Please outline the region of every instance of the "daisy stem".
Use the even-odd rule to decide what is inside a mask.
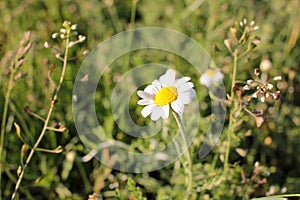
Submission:
[[[180,158],[181,160],[182,165],[185,171],[186,177],[185,183],[187,188],[186,192],[184,200],[185,199],[190,199],[190,195],[192,194],[193,184],[192,162],[192,161],[190,153],[186,139],[186,133],[185,129],[184,124],[179,115],[173,111],[172,112],[173,114],[180,130],[180,133],[182,141],[183,149],[185,150],[182,157]]]
[[[232,107],[230,111],[229,126],[227,132],[227,146],[225,155],[224,166],[224,174],[225,178],[227,177],[228,169],[228,165],[230,150],[231,142],[231,138],[234,131],[234,119],[233,115],[235,111],[234,107],[233,109]],[[231,103],[233,102],[234,98],[234,93],[233,88],[235,84],[236,80],[236,74],[237,68],[238,56],[237,49],[236,49],[233,54],[234,59],[233,66],[232,79],[231,88],[231,92],[230,99]]]

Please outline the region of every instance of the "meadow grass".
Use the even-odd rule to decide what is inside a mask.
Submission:
[[[300,4],[298,0],[282,1],[270,0],[252,1],[224,0],[216,1],[186,0],[182,1],[176,0],[148,1],[144,0],[123,1],[119,0],[91,1],[76,0],[72,1],[49,0],[41,1],[0,1],[0,65],[1,161],[1,198],[6,199],[11,197],[19,177],[20,170],[33,148],[36,153],[30,158],[15,199],[95,199],[101,196],[105,199],[183,199],[187,187],[185,182],[186,172],[179,160],[164,168],[153,172],[140,174],[126,173],[111,169],[95,159],[82,160],[88,153],[77,133],[72,114],[72,96],[73,82],[80,66],[85,57],[84,51],[93,49],[102,41],[122,31],[140,27],[164,27],[184,33],[195,40],[205,48],[223,74],[226,91],[231,97],[238,98],[238,93],[231,90],[235,82],[242,82],[255,78],[254,69],[259,67],[263,59],[271,60],[272,68],[266,72],[270,78],[280,75],[282,80],[273,85],[281,91],[279,100],[272,102],[261,102],[259,98],[251,100],[250,110],[264,110],[264,123],[257,128],[256,117],[243,110],[235,120],[234,100],[229,105],[225,126],[218,145],[205,158],[199,159],[198,152],[203,143],[210,117],[209,93],[200,83],[195,71],[184,59],[170,53],[157,50],[135,51],[121,57],[104,73],[96,94],[96,109],[99,114],[99,122],[110,138],[124,142],[132,150],[146,152],[151,150],[151,142],[146,139],[136,139],[128,136],[118,128],[110,111],[110,97],[119,76],[135,66],[151,62],[165,64],[181,72],[190,74],[196,89],[200,87],[203,92],[197,94],[201,116],[198,133],[189,151],[191,157],[193,177],[193,193],[190,199],[247,199],[267,196],[300,193],[299,164],[300,89],[299,82],[300,44],[299,40],[300,16],[298,12]],[[56,58],[57,49],[52,46],[63,47],[59,39],[52,40],[51,35],[59,30],[65,19],[79,25],[76,32],[86,36],[86,41],[69,49],[66,69],[63,83],[48,124],[53,129],[48,129],[36,146],[46,117],[60,79],[63,66],[61,60]],[[248,23],[253,19],[260,28],[254,33],[261,39],[259,45],[244,56],[236,58],[234,51],[230,53],[224,41],[232,36],[231,28],[244,19],[248,18]],[[137,123],[148,124],[148,119],[139,118],[142,107],[135,104],[139,97],[133,96],[129,105],[132,116],[136,116]],[[163,133],[150,138],[163,147],[170,139]],[[171,116],[163,131],[172,133],[178,129],[174,120]],[[45,41],[50,43],[51,48],[44,48]],[[60,151],[47,152],[61,146]],[[57,129],[66,127],[62,133]],[[44,149],[36,152],[36,148]],[[20,49],[25,51],[20,55]]]

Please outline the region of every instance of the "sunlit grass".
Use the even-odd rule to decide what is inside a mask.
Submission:
[[[228,117],[219,143],[207,157],[199,160],[198,152],[203,141],[210,118],[210,106],[203,101],[210,98],[205,88],[199,84],[199,78],[184,60],[172,54],[155,50],[131,52],[129,57],[125,55],[111,65],[112,70],[116,65],[120,71],[108,71],[99,85],[96,100],[101,102],[95,107],[101,114],[100,122],[112,138],[123,141],[133,148],[140,145],[145,152],[151,150],[149,140],[130,140],[116,125],[109,110],[109,96],[113,89],[117,78],[123,73],[135,66],[152,62],[166,64],[181,72],[195,74],[192,79],[196,87],[204,91],[196,96],[199,102],[201,117],[199,124],[199,132],[190,149],[193,165],[194,197],[210,199],[226,199],[251,198],[278,194],[300,193],[299,169],[300,159],[299,137],[300,95],[299,81],[300,45],[299,39],[300,21],[298,0],[280,1],[202,1],[197,0],[127,1],[85,1],[81,0],[69,1],[8,1],[0,1],[0,81],[1,89],[0,93],[1,133],[3,137],[1,157],[1,194],[3,199],[10,199],[18,178],[17,171],[21,163],[20,158],[28,158],[28,152],[21,156],[23,143],[18,137],[18,132],[14,123],[18,124],[28,145],[33,147],[44,124],[29,112],[45,118],[48,111],[48,106],[62,70],[61,63],[49,49],[44,48],[44,43],[60,28],[63,21],[68,20],[78,25],[77,32],[86,36],[86,42],[72,47],[69,52],[70,59],[58,100],[49,123],[53,128],[66,127],[68,132],[59,133],[52,130],[46,133],[39,147],[52,150],[62,145],[63,151],[59,154],[50,154],[46,152],[37,152],[32,158],[25,172],[19,191],[19,199],[86,199],[94,193],[112,199],[119,195],[121,199],[127,199],[133,195],[150,199],[181,199],[185,193],[184,172],[180,165],[180,161],[155,172],[140,174],[125,173],[110,169],[94,158],[85,163],[80,159],[89,153],[78,137],[74,124],[72,112],[72,95],[73,83],[81,63],[86,56],[82,53],[86,49],[91,50],[99,43],[113,35],[131,28],[155,26],[170,28],[188,35],[205,47],[221,72],[225,75],[224,82],[228,94],[232,93],[232,68],[234,60],[223,41],[230,36],[230,28],[245,17],[250,20],[254,19],[259,26],[256,33],[260,38],[260,44],[250,53],[238,60],[236,70],[236,81],[244,81],[253,78],[254,69],[259,67],[261,62],[266,59],[271,61],[272,67],[268,72],[268,77],[282,76],[282,80],[274,85],[281,92],[279,101],[263,103],[257,98],[250,106],[250,110],[264,110],[264,123],[258,128],[255,119],[246,112],[241,114],[242,121],[231,122]],[[24,63],[15,75],[19,73],[20,77],[10,89],[12,73],[9,69],[14,51],[22,47],[20,43],[25,31],[31,31],[33,43]],[[130,108],[136,118],[142,109],[136,105],[134,101],[130,101]],[[165,133],[177,130],[176,126],[169,121],[164,130]],[[161,138],[153,137],[163,144],[169,139],[161,132]],[[228,150],[227,132],[228,128],[233,130]],[[142,124],[148,124],[147,119],[137,119]],[[48,78],[51,70],[53,81]],[[224,162],[227,176],[224,176]]]

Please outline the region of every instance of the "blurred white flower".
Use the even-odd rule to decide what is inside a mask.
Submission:
[[[54,39],[58,36],[58,33],[53,33],[51,37]]]
[[[76,30],[77,28],[77,24],[74,24],[71,26],[71,30]]]
[[[223,80],[224,76],[221,72],[220,70],[216,69],[207,69],[201,76],[199,81],[200,83],[201,84],[209,88],[210,87],[215,84],[221,82]]]
[[[275,76],[273,79],[273,80],[278,81],[278,80],[282,80],[282,77],[280,76]]]
[[[260,64],[260,70],[263,72],[268,72],[272,67],[272,62],[268,59],[266,58],[262,60]]]
[[[81,42],[82,42],[87,38],[83,35],[79,35],[78,37],[78,41]]]
[[[46,42],[48,41],[44,42],[44,46],[45,48],[49,48],[50,46],[48,42]]]
[[[139,90],[137,93],[138,96],[142,98],[142,99],[138,101],[138,105],[145,105],[141,112],[142,116],[145,117],[149,116],[151,113],[151,120],[155,121],[160,118],[167,119],[169,116],[169,112],[170,106],[176,113],[181,114],[184,112],[184,105],[190,103],[195,96],[194,83],[190,82],[191,78],[185,77],[179,79],[175,79],[175,71],[170,69],[166,73],[159,78],[159,80],[154,80],[151,85],[147,86],[143,91]]]

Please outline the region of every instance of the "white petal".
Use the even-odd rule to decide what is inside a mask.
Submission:
[[[219,73],[215,74],[216,75],[212,78],[211,79],[211,80],[213,83],[222,82],[223,78],[224,78],[223,74]]]
[[[159,88],[155,85],[151,85],[147,86],[144,90],[146,92],[150,94],[154,95],[158,92],[160,88]]]
[[[149,105],[154,104],[154,101],[151,99],[142,99],[138,101],[137,104],[140,105]]]
[[[179,101],[181,100],[178,99],[176,100],[175,101],[171,103],[171,106],[174,111],[179,114],[182,114],[184,110],[184,104]]]
[[[182,78],[181,78],[175,81],[177,82],[174,83],[174,87],[178,88],[182,85],[192,79],[189,77],[184,77]]]
[[[157,105],[147,105],[149,106],[145,106],[142,110],[141,112],[142,116],[146,118],[147,116],[151,114],[153,110],[156,106]]]
[[[207,87],[210,87],[212,83],[211,84],[211,79],[209,79],[209,77],[205,74],[203,74],[200,78],[199,82],[201,82],[199,83]]]
[[[194,87],[194,84],[192,82],[188,82],[184,84],[179,87],[178,90],[179,93],[184,92],[190,90]]]
[[[154,97],[155,96],[144,91],[139,90],[138,92],[137,90],[137,95],[142,98],[147,99],[153,99]]]
[[[159,78],[159,82],[161,83],[163,87],[170,86],[172,86],[174,84],[175,80],[175,71],[171,69],[170,69],[168,70],[167,71],[167,72]]]
[[[158,80],[154,80],[151,84],[157,86],[160,90],[161,88],[161,84]]]
[[[161,116],[163,119],[167,119],[169,116],[169,104],[166,105],[162,107],[162,112]]]
[[[162,107],[158,106],[157,106],[153,108],[151,116],[151,120],[156,121],[160,118],[162,114],[162,109],[161,111]]]
[[[180,93],[178,94],[178,98],[180,101],[181,102],[184,104],[188,104],[192,102],[192,100],[196,95],[195,90],[191,89],[193,90],[189,90],[188,92]]]

